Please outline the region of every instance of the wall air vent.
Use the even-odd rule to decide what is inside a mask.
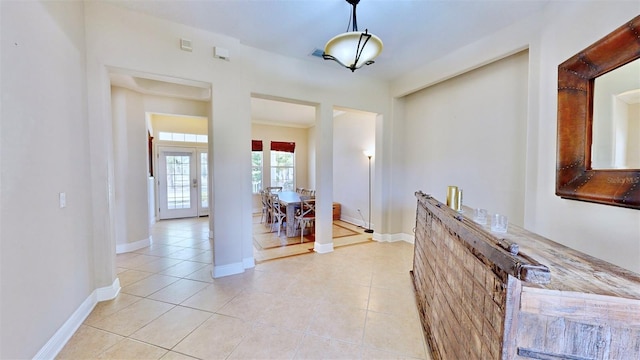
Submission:
[[[213,57],[216,58],[228,61],[230,60],[230,53],[228,49],[214,46],[213,49]]]
[[[187,51],[191,52],[192,50],[192,44],[191,40],[185,39],[180,39],[180,47],[183,51]]]

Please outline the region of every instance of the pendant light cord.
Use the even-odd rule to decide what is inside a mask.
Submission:
[[[348,3],[352,5],[351,17],[350,17],[347,29],[346,33],[347,32],[349,32],[349,29],[352,24],[353,26],[351,31],[356,32],[358,31],[357,22],[356,11],[356,7],[360,0],[346,0]]]

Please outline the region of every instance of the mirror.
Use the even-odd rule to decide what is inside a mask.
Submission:
[[[595,112],[602,112],[599,108],[594,109],[594,88],[598,88],[601,76],[606,83],[605,74],[619,68],[624,72],[624,66],[640,58],[640,42],[637,35],[640,31],[640,16],[637,16],[614,31],[558,66],[558,121],[556,179],[556,195],[565,198],[599,203],[636,209],[640,209],[640,166],[630,164],[624,168],[617,168],[615,158],[620,163],[622,158],[633,158],[637,152],[637,148],[627,146],[631,141],[636,143],[630,146],[637,146],[637,135],[630,134],[636,124],[627,124],[614,130],[613,125],[602,125],[594,117]],[[634,90],[619,92],[616,101],[634,97]],[[601,155],[599,142],[604,142],[607,149]],[[612,158],[609,163],[601,163],[600,156]],[[620,144],[626,141],[626,146],[612,144],[619,139]],[[610,129],[600,134],[601,127]],[[592,151],[593,143],[597,147]],[[612,154],[606,155],[607,150]],[[620,154],[614,155],[617,150]]]
[[[593,169],[640,169],[640,59],[637,59],[595,79],[594,88],[593,115],[593,130],[591,156]]]

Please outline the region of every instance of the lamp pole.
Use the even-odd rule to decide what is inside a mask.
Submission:
[[[367,229],[364,230],[365,233],[373,233],[373,229],[371,229],[371,161],[372,155],[370,154],[366,154],[368,158],[368,164],[369,178],[368,182],[369,186],[369,204],[368,202],[369,211],[368,209],[369,219]]]

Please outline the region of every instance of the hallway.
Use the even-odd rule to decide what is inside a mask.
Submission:
[[[130,253],[118,255],[116,261],[122,290],[116,299],[98,304],[58,356],[59,359],[236,359],[259,358],[294,359],[383,359],[388,358],[429,359],[416,307],[409,272],[412,266],[413,245],[404,242],[388,243],[368,242],[361,244],[341,247],[328,254],[309,253],[260,263],[243,274],[216,279],[211,278],[211,252],[208,236],[208,218],[161,221],[153,227],[153,246]]]

